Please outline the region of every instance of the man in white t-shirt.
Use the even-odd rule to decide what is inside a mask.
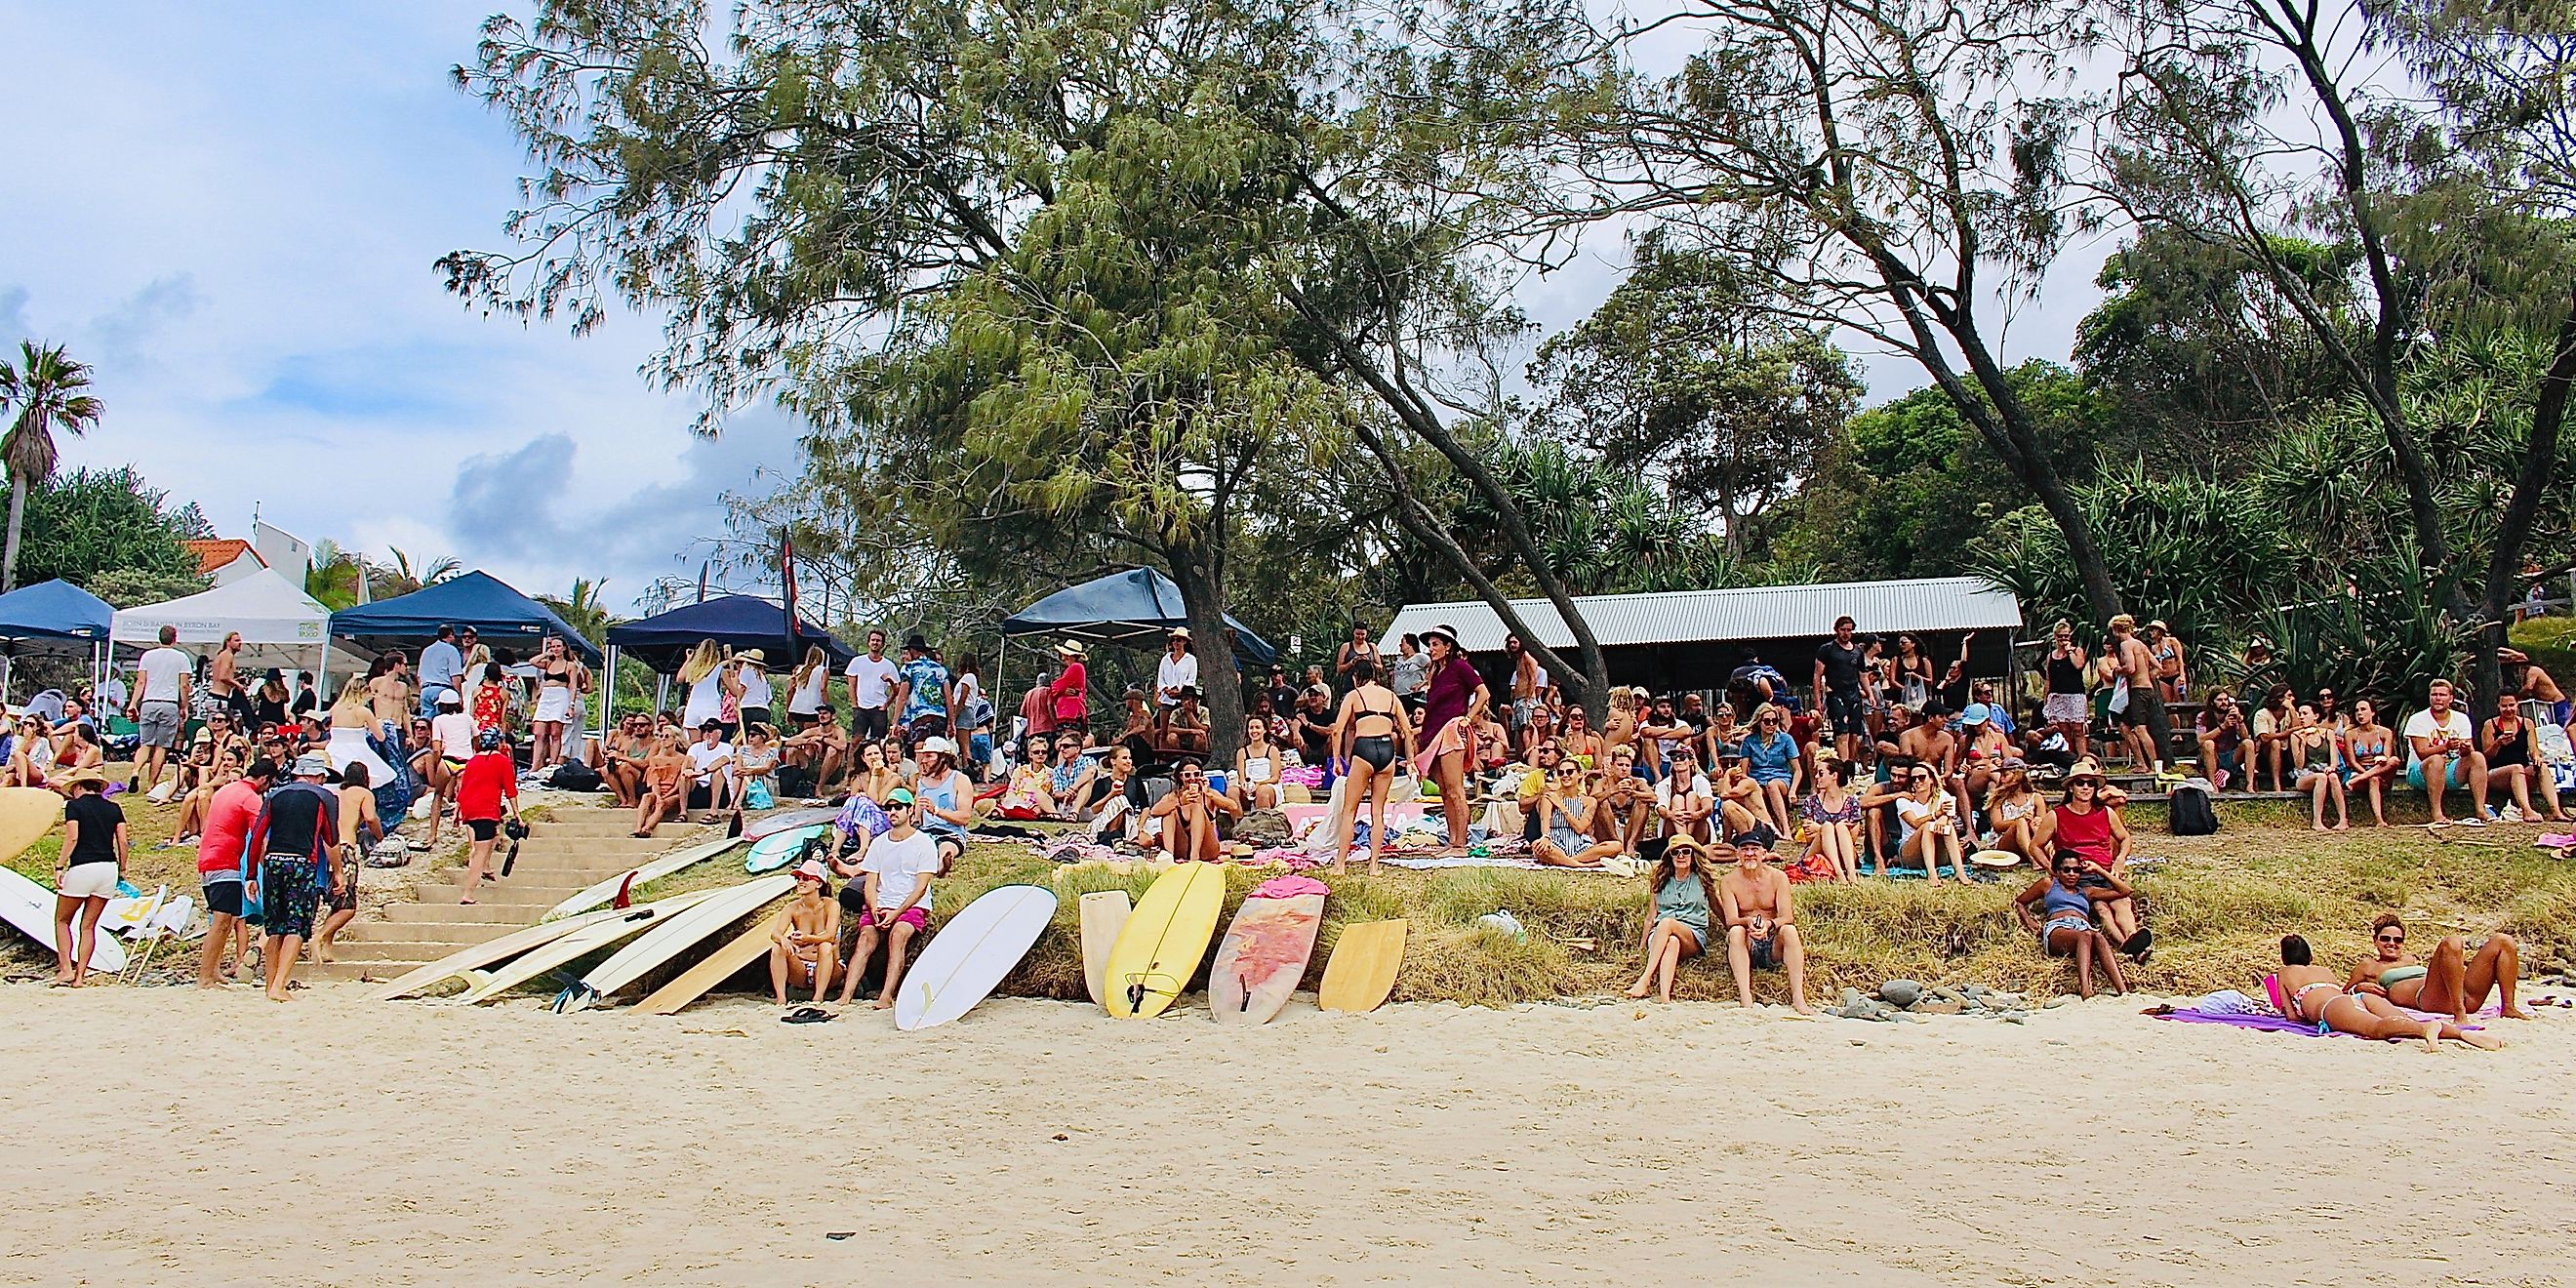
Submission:
[[[700,823],[715,823],[730,796],[735,780],[733,769],[734,747],[724,740],[724,727],[721,721],[710,719],[700,725],[701,739],[687,748],[693,776],[686,807],[709,811],[701,816]]]
[[[887,635],[881,630],[872,630],[868,633],[867,652],[852,659],[845,669],[846,690],[853,713],[852,732],[854,749],[863,742],[883,740],[889,729],[887,706],[896,686],[898,671],[897,663],[885,654]]]
[[[135,776],[128,781],[128,792],[147,792],[156,787],[185,721],[192,663],[188,655],[176,647],[177,627],[165,624],[158,631],[159,646],[144,653],[136,665],[136,678],[127,714],[138,725],[140,740]]]
[[[2473,812],[2457,822],[2470,827],[2486,827],[2489,818],[2486,806],[2487,765],[2474,740],[2474,723],[2466,712],[2455,707],[2453,686],[2437,678],[2428,688],[2428,707],[2408,718],[2403,731],[2411,747],[2407,782],[2428,792],[2432,828],[2445,826],[2453,821],[2445,817],[2443,801],[2445,787],[2466,786],[2473,802]]]
[[[1190,651],[1190,634],[1187,628],[1175,628],[1168,638],[1169,650],[1158,662],[1157,683],[1157,701],[1164,707],[1177,706],[1182,688],[1197,686],[1200,674],[1198,657]]]
[[[861,883],[843,890],[840,898],[849,918],[859,927],[840,1001],[846,1006],[881,940],[886,948],[886,964],[876,1009],[891,1009],[902,976],[908,945],[927,930],[933,878],[941,871],[941,855],[931,835],[917,830],[918,808],[911,790],[899,787],[889,792],[883,807],[891,828],[871,842],[860,865]]]

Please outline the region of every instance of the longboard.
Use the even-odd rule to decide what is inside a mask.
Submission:
[[[565,993],[563,1009],[578,1010],[621,990],[709,936],[786,895],[795,886],[792,875],[771,873],[723,890],[658,925],[595,968]]]
[[[1318,991],[1318,1005],[1326,1010],[1362,1013],[1375,1009],[1388,998],[1401,965],[1408,925],[1403,919],[1348,925],[1340,934]]]
[[[489,941],[470,946],[437,961],[423,965],[391,982],[378,991],[375,1000],[390,1001],[421,992],[451,977],[475,971],[536,948],[615,914],[607,911],[597,911],[533,925]]]
[[[54,917],[57,893],[5,866],[0,866],[0,917],[30,936],[50,955],[56,952]],[[104,923],[97,929],[88,963],[88,969],[112,974],[123,970],[126,959],[123,947]],[[35,791],[54,799],[57,812],[62,799],[43,789],[13,789]]]
[[[775,932],[787,912],[783,910],[761,921],[637,1004],[638,1014],[674,1015],[738,972],[768,956]]]
[[[1209,995],[1212,1018],[1221,1023],[1263,1024],[1284,1008],[1311,959],[1325,902],[1324,895],[1310,894],[1286,898],[1247,898],[1219,945],[1210,973]]]
[[[1104,978],[1110,953],[1132,912],[1130,896],[1124,889],[1083,894],[1079,901],[1080,937],[1086,988],[1095,1004],[1105,1003]]]
[[[467,1005],[480,1004],[556,968],[639,935],[716,892],[696,891],[614,912],[608,918],[586,926],[527,953],[480,979],[457,1001]]]
[[[550,921],[611,904],[621,888],[639,887],[723,853],[741,843],[738,839],[720,838],[688,846],[637,866],[576,893],[549,910],[540,920]]]
[[[895,1016],[898,1029],[918,1030],[959,1018],[979,1002],[1020,962],[1051,922],[1058,903],[1052,891],[1033,885],[1006,885],[989,890],[948,920],[904,975],[896,995]]]
[[[746,857],[744,868],[747,873],[760,874],[783,868],[796,859],[808,840],[827,835],[833,830],[829,821],[774,833],[756,842]]]
[[[1156,879],[1121,931],[1104,970],[1105,1009],[1116,1018],[1151,1018],[1165,1011],[1184,991],[1206,952],[1221,911],[1225,885],[1224,864],[1192,862],[1176,865]]]
[[[47,789],[30,787],[0,788],[0,865],[13,860],[64,821],[65,798]]]

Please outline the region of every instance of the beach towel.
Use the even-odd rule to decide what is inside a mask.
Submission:
[[[2359,1037],[2330,1030],[2321,1034],[2316,1024],[2285,1017],[2266,1008],[2242,1010],[2232,1009],[2233,1003],[2220,1003],[2215,1010],[2208,1007],[2212,999],[2206,998],[2190,1007],[2177,1007],[2168,1012],[2149,1012],[2153,1018],[2193,1023],[2212,1023],[2260,1031],[2289,1033],[2306,1036],[2334,1036]],[[2418,1019],[2429,1021],[2445,1018],[2400,1007]],[[2498,1008],[2490,1007],[2475,1013],[2479,1018],[2492,1018],[2500,1013]]]
[[[1289,875],[1270,879],[1256,888],[1249,897],[1262,898],[1294,898],[1309,895],[1330,895],[1329,887],[1323,883],[1308,877]]]

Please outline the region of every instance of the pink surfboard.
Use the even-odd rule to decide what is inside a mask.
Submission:
[[[1209,974],[1209,997],[1212,1017],[1219,1022],[1258,1025],[1268,1021],[1283,1009],[1307,968],[1317,937],[1326,896],[1314,894],[1285,898],[1246,898],[1219,946]]]

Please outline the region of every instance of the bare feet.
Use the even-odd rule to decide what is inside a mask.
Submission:
[[[2483,1050],[2500,1050],[2504,1044],[2502,1039],[2484,1031],[2463,1029],[2460,1033],[2460,1041]]]
[[[880,996],[873,1004],[873,1009],[880,1010],[888,1010],[893,1008],[894,1002],[890,997]]]
[[[2502,1018],[2522,1020],[2529,1020],[2535,1018],[2530,1011],[2517,1007],[2502,1010],[2500,1013]]]
[[[2425,1047],[2428,1051],[2439,1051],[2439,1040],[2442,1024],[2438,1022],[2428,1022],[2422,1032],[2422,1040]]]
[[[1648,981],[1641,979],[1638,983],[1627,990],[1625,994],[1629,998],[1642,1000],[1648,996],[1651,990],[1651,986]]]

